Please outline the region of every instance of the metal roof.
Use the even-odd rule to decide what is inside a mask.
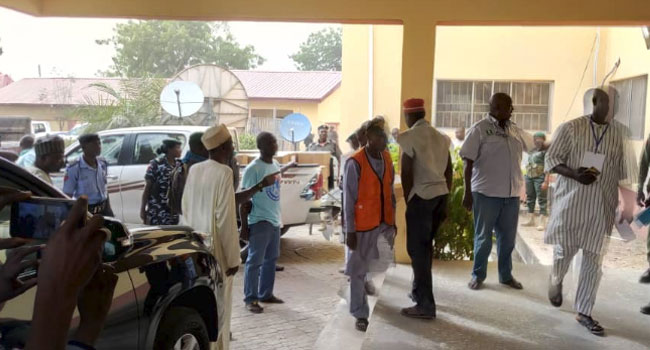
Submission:
[[[321,100],[325,98],[341,85],[341,72],[325,71],[274,72],[258,71],[249,71],[233,70],[233,73],[240,79],[246,90],[249,98],[268,99]]]
[[[341,72],[274,72],[233,70],[233,72],[243,84],[250,99],[280,99],[321,101],[339,87],[341,82]],[[0,89],[0,104],[55,105],[85,105],[89,98],[95,100],[101,97],[105,99],[110,97],[89,85],[99,83],[104,83],[116,89],[120,87],[121,78],[27,78],[12,83]]]

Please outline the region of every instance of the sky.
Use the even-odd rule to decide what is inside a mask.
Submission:
[[[8,74],[15,80],[31,77],[38,77],[40,64],[42,77],[95,77],[98,71],[109,69],[114,51],[110,46],[96,44],[94,40],[111,38],[114,24],[127,21],[122,19],[38,18],[7,9],[0,8],[0,45],[3,49],[3,53],[0,57],[0,73]],[[296,71],[293,62],[288,56],[298,50],[300,43],[306,40],[310,33],[337,24],[247,22],[229,22],[231,31],[238,42],[244,45],[253,45],[258,53],[264,57],[267,61],[256,70],[284,71]]]

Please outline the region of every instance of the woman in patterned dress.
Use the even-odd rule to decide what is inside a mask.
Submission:
[[[174,225],[178,224],[178,215],[173,215],[169,206],[168,197],[169,188],[171,184],[171,175],[174,168],[181,165],[178,159],[181,155],[182,150],[180,141],[172,139],[166,139],[157,151],[160,156],[150,162],[145,175],[145,179],[146,183],[143,195],[140,215],[144,223],[150,225]]]

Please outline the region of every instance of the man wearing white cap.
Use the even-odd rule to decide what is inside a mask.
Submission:
[[[64,165],[64,151],[65,147],[64,140],[58,136],[47,136],[37,140],[34,147],[35,151],[35,161],[33,166],[28,166],[26,169],[32,174],[41,179],[49,184],[52,184],[52,180],[49,175],[51,173],[58,172]]]
[[[233,184],[233,172],[229,165],[234,151],[232,138],[225,124],[208,128],[201,139],[209,154],[209,160],[193,165],[190,170],[185,187],[182,200],[182,223],[193,227],[196,231],[211,234],[214,254],[224,273],[224,321],[217,342],[217,349],[229,349],[230,335],[230,322],[232,302],[232,288],[233,278],[240,265],[240,254],[239,237],[237,226],[235,195]]]

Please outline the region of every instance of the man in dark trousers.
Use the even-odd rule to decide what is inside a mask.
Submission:
[[[414,278],[411,296],[416,305],[411,307],[402,309],[401,314],[408,317],[430,319],[435,317],[436,310],[432,287],[432,265],[433,241],[438,229],[444,220],[448,194],[451,187],[453,174],[450,153],[450,140],[431,126],[429,122],[424,118],[426,114],[423,99],[409,99],[404,104],[404,112],[408,129],[398,136],[397,141],[402,149],[401,176],[405,200],[407,204],[406,216],[407,228],[407,250],[412,262]]]
[[[104,216],[114,216],[113,212],[110,205],[107,187],[108,163],[104,158],[100,156],[102,148],[100,139],[97,134],[86,134],[79,137],[79,142],[83,151],[83,155],[68,165],[65,174],[63,192],[67,195],[76,199],[83,195],[88,196],[88,211],[93,214],[100,214]]]

